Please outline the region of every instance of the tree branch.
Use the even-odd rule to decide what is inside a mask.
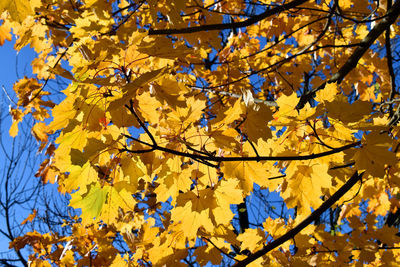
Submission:
[[[336,82],[340,84],[348,73],[356,67],[359,61],[364,54],[381,34],[389,27],[395,22],[400,13],[400,0],[397,0],[392,7],[388,12],[386,17],[374,27],[360,43],[352,55],[348,59],[344,65],[340,68],[338,72],[333,75],[329,80],[324,82],[316,88],[306,93],[301,96],[299,102],[296,107],[297,111],[298,110],[302,109],[309,100],[314,96],[317,91],[324,89],[327,84]]]
[[[180,34],[193,33],[197,32],[206,31],[221,30],[237,28],[246,27],[256,23],[268,17],[289,9],[294,8],[308,1],[306,0],[295,0],[290,3],[275,7],[276,8],[269,9],[262,13],[254,16],[246,20],[238,22],[227,23],[223,24],[208,24],[199,26],[182,28],[180,29],[160,29],[158,30],[150,29],[148,33],[150,35],[157,35]]]
[[[389,101],[393,100],[396,94],[397,94],[396,87],[395,76],[393,66],[393,60],[391,44],[390,33],[391,30],[389,25],[386,30],[385,35],[385,46],[387,62],[388,69],[390,77],[391,89],[390,95],[389,97]],[[389,116],[392,117],[393,115],[393,107],[391,104],[389,107]],[[392,2],[393,1],[389,0],[387,2],[387,9],[391,8]]]
[[[278,247],[287,241],[293,238],[302,230],[309,225],[336,202],[358,182],[362,177],[363,173],[360,174],[356,171],[348,181],[336,192],[309,216],[299,224],[295,227],[282,236],[270,243],[260,250],[253,254],[249,255],[246,259],[235,264],[231,267],[238,267],[245,266],[250,263],[263,256],[274,249]]]
[[[353,143],[327,151],[319,153],[306,155],[290,156],[260,156],[238,157],[222,157],[210,155],[203,155],[185,152],[175,150],[160,146],[157,144],[152,144],[146,143],[152,150],[150,151],[157,150],[176,155],[190,158],[194,160],[198,160],[218,162],[250,161],[282,161],[305,160],[309,160],[318,158],[338,153],[357,146],[361,144],[359,140],[358,142]],[[120,152],[125,152],[136,153],[136,150],[131,150],[127,148],[122,148],[124,149],[120,149]],[[140,153],[144,153],[141,150]],[[145,143],[142,141],[141,143]]]
[[[220,248],[213,243],[210,239],[206,237],[203,237],[201,238],[212,244],[216,249],[229,258],[236,261],[235,258],[225,252]]]
[[[139,117],[135,111],[133,107],[133,102],[134,101],[130,100],[129,105],[124,105],[135,117],[138,122],[145,132],[149,137],[152,143],[145,142],[128,135],[123,134],[125,137],[138,142],[149,147],[149,149],[133,150],[129,149],[125,147],[119,150],[120,152],[139,153],[147,153],[156,150],[162,151],[168,153],[179,156],[190,158],[197,161],[210,162],[218,162],[249,161],[281,161],[304,160],[309,160],[330,155],[341,152],[354,147],[361,145],[361,141],[356,142],[340,147],[331,149],[331,150],[319,153],[306,155],[290,156],[254,156],[242,157],[244,156],[236,157],[222,157],[211,155],[206,155],[202,153],[196,152],[192,153],[184,152],[160,146],[156,141],[154,137],[145,124]]]

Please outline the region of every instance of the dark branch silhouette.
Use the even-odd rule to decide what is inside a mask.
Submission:
[[[158,145],[154,137],[148,129],[143,121],[139,117],[133,107],[133,101],[131,100],[129,105],[124,105],[135,117],[138,122],[145,132],[149,137],[152,143],[148,143],[133,137],[129,135],[124,135],[125,137],[138,142],[149,147],[149,149],[136,150],[132,150],[126,147],[120,150],[120,152],[139,153],[146,153],[151,152],[157,150],[169,153],[174,155],[186,157],[190,158],[194,160],[199,160],[215,162],[223,162],[246,161],[284,161],[305,160],[309,160],[318,158],[330,155],[341,152],[354,147],[361,145],[361,141],[356,142],[340,147],[329,150],[324,152],[306,155],[290,156],[269,156],[227,157],[223,157],[212,155],[204,155],[204,153],[191,153],[179,151],[171,149]]]
[[[361,180],[363,173],[359,174],[356,171],[349,180],[345,184],[310,215],[308,217],[295,227],[282,236],[270,243],[260,250],[250,255],[244,260],[237,263],[232,266],[237,267],[245,266],[250,263],[261,257],[274,249],[278,247],[287,241],[293,238],[302,230],[318,218],[324,212],[329,208],[354,186],[357,182]]]
[[[348,73],[355,68],[360,60],[364,54],[381,34],[391,25],[396,22],[396,20],[400,13],[400,0],[397,0],[388,12],[386,17],[381,20],[367,35],[358,45],[358,46],[354,52],[347,60],[345,64],[340,68],[338,72],[333,75],[329,80],[324,82],[319,86],[302,95],[296,107],[297,111],[298,110],[302,109],[309,100],[313,98],[316,92],[325,88],[328,83],[336,83],[340,84]]]
[[[289,9],[294,8],[308,1],[306,0],[295,0],[291,2],[268,10],[258,15],[256,15],[246,20],[240,22],[236,22],[221,24],[211,24],[192,27],[188,27],[179,29],[150,29],[148,33],[150,35],[158,35],[179,34],[183,34],[199,32],[204,31],[210,31],[230,29],[234,29],[249,26],[258,22],[273,15],[275,15],[281,12]]]

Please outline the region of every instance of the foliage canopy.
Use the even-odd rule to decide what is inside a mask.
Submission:
[[[395,215],[400,205],[399,133],[400,105],[396,76],[399,67],[400,1],[335,0],[331,1],[297,0],[283,2],[230,0],[150,0],[146,1],[120,0],[38,0],[32,1],[19,0],[1,2],[0,45],[11,38],[11,31],[16,37],[15,50],[30,45],[38,55],[32,62],[33,75],[16,81],[14,88],[18,101],[10,110],[13,117],[10,135],[18,135],[18,125],[27,114],[37,120],[31,131],[40,144],[40,150],[47,155],[36,175],[45,183],[58,183],[59,192],[71,195],[70,206],[81,210],[81,216],[72,218],[64,225],[71,228],[71,235],[33,232],[15,239],[11,246],[17,250],[27,245],[33,246],[31,261],[33,265],[151,266],[203,265],[208,264],[242,266],[320,264],[393,264],[399,256]],[[290,216],[276,216],[260,210],[261,224],[247,214],[247,204],[257,193],[278,191],[287,208],[293,209]],[[56,102],[47,84],[60,78],[69,80],[69,86],[63,89],[64,99]],[[321,223],[319,218],[325,212],[332,214],[329,223]]]

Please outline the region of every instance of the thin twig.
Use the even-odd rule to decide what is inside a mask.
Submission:
[[[233,260],[237,261],[236,259],[227,253],[225,252],[213,243],[209,238],[203,237],[201,238],[212,244],[216,249],[229,258]]]
[[[147,135],[148,135],[152,142],[155,147],[157,144],[157,143],[154,137],[142,121],[139,117],[135,111],[133,107],[133,103],[132,98],[129,103],[129,106],[127,105],[124,106],[127,107],[129,111],[133,114],[140,125],[145,131]]]
[[[10,96],[6,90],[3,84],[2,87],[2,88],[4,92],[11,103],[12,102],[15,106],[19,106],[18,105]]]

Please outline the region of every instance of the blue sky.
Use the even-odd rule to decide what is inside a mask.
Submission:
[[[15,81],[25,75],[29,76],[31,72],[30,63],[35,55],[32,49],[28,48],[23,49],[18,53],[13,49],[14,39],[12,42],[6,41],[4,45],[0,47],[0,55],[1,59],[0,70],[0,86],[5,88],[0,90],[1,111],[0,112],[2,119],[6,116],[10,104],[11,104],[4,90],[15,100],[15,95],[12,94],[12,86]],[[5,149],[10,149],[12,142],[12,138],[8,135],[8,130],[11,122],[9,116],[7,118],[2,126],[1,131]],[[15,215],[18,221],[22,221],[29,213],[27,209],[20,209],[16,210]],[[8,241],[2,235],[0,238],[0,253],[8,251]],[[5,157],[3,150],[0,150],[0,173],[2,173],[4,167]],[[31,175],[30,170],[19,170],[17,175]],[[5,229],[4,217],[0,213],[0,229]],[[3,189],[3,183],[0,183],[0,193]],[[4,257],[4,254],[0,254],[0,258]],[[3,197],[1,193],[0,197]]]

